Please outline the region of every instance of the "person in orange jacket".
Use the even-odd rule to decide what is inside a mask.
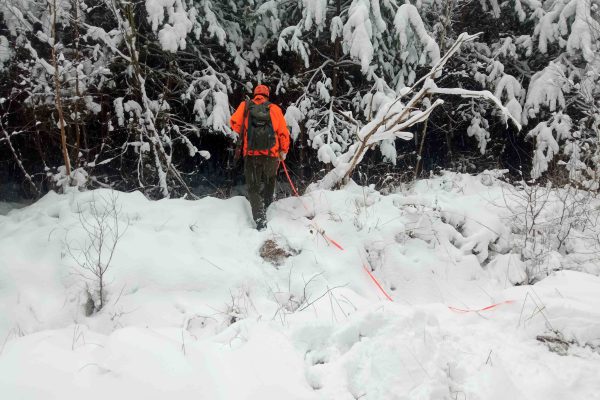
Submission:
[[[290,134],[281,108],[269,101],[269,88],[264,85],[257,85],[254,90],[254,98],[241,103],[230,119],[231,128],[239,135],[241,140],[240,149],[245,160],[244,171],[248,192],[248,199],[251,205],[253,218],[259,231],[266,226],[266,210],[272,201],[274,193],[277,171],[280,160],[285,160],[290,144]]]

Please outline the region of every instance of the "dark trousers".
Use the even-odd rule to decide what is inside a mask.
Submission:
[[[244,171],[248,193],[248,199],[251,205],[253,217],[256,222],[266,223],[266,210],[273,200],[277,171],[279,163],[278,159],[274,157],[264,156],[245,156]]]

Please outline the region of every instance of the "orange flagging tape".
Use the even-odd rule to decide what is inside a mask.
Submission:
[[[363,269],[364,269],[375,284],[383,294],[389,301],[393,302],[393,300],[387,293],[371,272],[367,266],[363,264]]]
[[[308,207],[303,203],[302,199],[294,185],[289,174],[285,161],[282,159],[280,159],[280,163],[282,164],[285,174],[290,185],[295,195],[300,201],[303,206],[307,212],[309,211]],[[312,224],[315,228],[323,237],[327,242],[332,244],[340,250],[344,252],[344,248],[337,242],[325,234],[325,230],[321,229],[313,220]]]
[[[451,310],[460,313],[465,313],[486,311],[497,307],[501,305],[513,303],[515,300],[509,300],[498,303],[479,309],[463,309],[447,306]],[[381,292],[389,301],[393,302],[393,300],[375,277],[370,270],[370,268],[363,264],[363,268],[367,273],[371,279]],[[284,160],[280,160],[281,163],[288,181],[294,193],[301,201],[304,208],[308,211],[308,209],[302,200],[297,190],[292,181],[285,163]],[[318,230],[327,242],[332,244],[341,251],[345,249],[337,242],[325,234],[324,230],[316,228]]]
[[[331,238],[323,234],[323,235],[327,241],[331,242],[332,244],[340,250],[343,251],[344,249],[341,245]]]
[[[280,159],[280,161],[283,166],[284,171],[290,185],[295,195],[300,198],[300,196],[297,190],[292,182],[291,178],[288,172],[286,164],[283,159]]]
[[[457,308],[450,306],[448,306],[449,309],[456,312],[463,313],[477,312],[486,311],[492,309],[501,305],[513,303],[515,301],[513,300],[509,300],[494,304],[480,309],[463,309]]]
[[[388,300],[393,302],[393,300],[387,293],[375,277],[367,267],[363,263],[363,268],[367,273],[371,279],[383,294]],[[283,166],[284,171],[290,185],[295,195],[299,198],[305,209],[309,210],[308,209],[302,200],[298,192],[293,183],[289,174],[284,160],[280,159],[280,161]],[[320,232],[327,242],[331,243],[341,251],[344,251],[344,248],[337,242],[325,234],[324,230],[316,229]]]

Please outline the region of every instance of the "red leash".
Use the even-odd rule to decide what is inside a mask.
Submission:
[[[383,294],[389,301],[393,302],[393,300],[387,293],[377,280],[370,270],[367,266],[363,264],[363,269],[364,269],[375,284]]]
[[[480,309],[463,309],[457,308],[450,306],[448,306],[449,309],[456,312],[463,313],[477,312],[486,311],[505,304],[510,304],[514,302],[514,300],[507,300],[502,302],[494,304],[491,305]]]
[[[509,300],[498,303],[479,309],[463,309],[447,306],[451,310],[460,313],[480,312],[490,310],[501,305],[513,303],[515,300]],[[363,263],[363,268],[367,273],[371,279],[381,292],[388,300],[393,302],[393,300],[389,294],[385,290],[367,266]],[[308,209],[302,200],[297,190],[292,181],[285,163],[281,158],[279,162],[283,165],[283,169],[290,185],[296,197],[299,198],[304,208],[308,211]],[[319,233],[324,237],[327,242],[332,244],[341,251],[345,249],[337,242],[325,234],[325,230],[321,229],[313,222],[313,224]]]
[[[288,170],[286,164],[284,160],[280,158],[280,162],[282,166],[288,181],[295,195],[299,198],[300,198],[300,196],[294,185],[288,172]],[[305,204],[303,203],[302,203],[303,205]]]
[[[283,159],[280,159],[280,163],[283,165],[283,169],[290,185],[296,197],[298,197],[306,210],[308,211],[308,209],[302,200],[289,175],[287,167]],[[377,287],[388,300],[393,302],[393,300],[387,293],[382,286],[368,268],[363,264],[363,268]],[[319,233],[324,237],[326,241],[332,244],[336,247],[341,251],[344,251],[344,248],[337,242],[325,234],[325,230],[321,229],[313,222],[313,224]]]

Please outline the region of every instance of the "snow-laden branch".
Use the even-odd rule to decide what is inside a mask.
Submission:
[[[518,129],[522,128],[520,124],[502,104],[500,100],[488,91],[473,91],[456,88],[438,88],[432,80],[442,75],[443,68],[452,55],[456,53],[465,42],[473,40],[479,35],[470,35],[462,33],[446,54],[433,66],[431,70],[414,85],[401,91],[400,95],[395,98],[389,98],[386,104],[380,105],[374,118],[360,130],[354,143],[348,147],[347,151],[341,155],[333,162],[334,168],[320,181],[310,186],[308,190],[321,189],[331,189],[343,181],[349,179],[353,171],[362,160],[367,151],[371,146],[379,144],[383,141],[398,138],[408,140],[413,136],[405,131],[413,126],[426,120],[437,106],[443,103],[442,99],[438,99],[426,107],[423,101],[432,95],[439,94],[482,98],[492,101],[506,117],[514,122]],[[421,85],[420,90],[412,96],[406,104],[402,103],[402,98],[415,91],[417,85]]]
[[[511,120],[520,131],[522,127],[521,124],[493,93],[487,90],[477,91],[468,90],[460,88],[439,88],[434,84],[428,88],[428,92],[434,94],[439,94],[452,95],[464,97],[477,98],[482,98],[493,102],[506,118]]]

